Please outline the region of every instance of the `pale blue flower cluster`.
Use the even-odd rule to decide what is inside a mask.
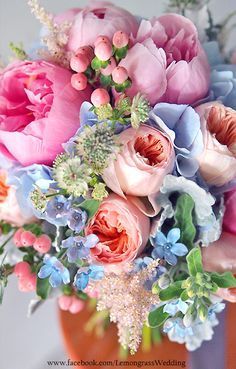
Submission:
[[[48,278],[49,276],[49,282],[53,288],[59,287],[60,285],[65,284],[69,284],[70,282],[70,274],[68,269],[54,256],[50,257],[51,256],[46,255],[43,260],[44,264],[41,268],[38,273],[38,277],[42,279]]]
[[[98,237],[94,234],[90,234],[89,236],[83,237],[79,236],[75,237],[70,237],[63,241],[62,242],[62,248],[66,248],[67,250],[66,255],[67,253],[68,261],[71,262],[75,262],[80,259],[86,259],[89,257],[90,253],[90,249],[94,248],[99,241]]]
[[[84,267],[80,268],[77,273],[74,280],[74,284],[77,289],[83,291],[88,285],[90,280],[96,281],[102,279],[104,275],[104,269],[102,266],[98,265],[90,265],[92,266]]]

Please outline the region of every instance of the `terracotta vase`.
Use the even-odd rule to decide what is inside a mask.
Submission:
[[[159,360],[158,365],[153,364],[153,368],[157,367],[161,369],[168,367],[163,364],[162,366],[163,361],[172,361],[173,365],[168,365],[173,369],[188,368],[187,363],[187,352],[184,346],[171,342],[165,337],[162,342],[155,345],[152,348],[150,352],[143,352],[141,348],[135,355],[130,355],[124,359],[119,359],[119,347],[117,337],[117,330],[115,324],[110,324],[103,337],[99,338],[94,334],[88,333],[84,328],[85,325],[91,314],[88,310],[85,309],[78,314],[74,315],[59,309],[59,317],[64,343],[68,357],[73,361],[80,362],[78,361],[91,362],[94,360],[98,361],[113,361],[117,360],[134,361],[152,361]],[[77,368],[98,368],[98,366],[93,365],[79,366],[76,365]],[[111,368],[112,366],[100,366],[99,364],[99,368]],[[114,366],[115,367],[126,368],[127,364],[123,366]],[[179,364],[185,362],[184,366]],[[147,366],[151,369],[152,365]]]

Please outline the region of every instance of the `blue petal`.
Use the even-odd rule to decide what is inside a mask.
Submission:
[[[59,272],[55,271],[53,271],[49,279],[49,282],[53,288],[59,287],[62,283],[62,278]]]
[[[94,265],[90,267],[89,277],[94,280],[98,280],[103,278],[104,274],[104,268],[100,266],[96,266]]]
[[[163,246],[167,243],[167,239],[165,235],[161,232],[157,232],[157,233],[153,240],[156,247],[157,246]]]
[[[62,280],[64,284],[66,284],[70,283],[70,274],[67,268],[64,268],[64,270],[61,274]]]
[[[84,247],[88,248],[92,248],[96,246],[96,245],[99,241],[99,239],[95,234],[91,234],[86,237],[86,241],[84,243]]]
[[[169,251],[165,251],[164,257],[168,264],[172,265],[176,265],[177,263],[177,257]]]
[[[188,249],[184,244],[180,243],[178,243],[174,244],[171,248],[171,252],[176,255],[179,256],[183,256],[187,254],[188,253]]]
[[[71,246],[73,247],[69,247],[67,251],[67,255],[69,263],[70,262],[75,262],[79,257],[79,251],[77,247],[75,246]]]
[[[182,105],[163,103],[159,103],[157,104],[156,104],[153,110],[156,115],[166,124],[168,128],[174,130],[175,125],[178,121],[186,109],[188,105]]]
[[[163,259],[164,257],[164,248],[162,246],[158,247],[154,248],[154,249],[151,254],[151,255],[153,258],[154,259],[159,259],[157,258]]]
[[[87,287],[89,280],[89,275],[85,273],[79,273],[81,274],[77,274],[75,281],[75,285],[78,290],[83,290]]]
[[[179,240],[180,236],[180,229],[178,228],[174,228],[170,230],[167,236],[167,242],[173,244],[177,242]]]
[[[50,275],[53,270],[51,266],[49,265],[43,265],[39,271],[38,273],[38,277],[42,279],[46,278]]]

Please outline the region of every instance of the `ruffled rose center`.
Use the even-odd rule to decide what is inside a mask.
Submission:
[[[2,93],[3,97],[0,106],[0,126],[1,130],[14,131],[21,131],[31,122],[46,117],[50,111],[53,101],[52,82],[48,80],[45,73],[40,73],[36,74],[32,65],[26,65],[21,71],[9,72],[4,75],[2,83],[3,89]],[[14,115],[17,119],[12,126],[8,122],[7,117],[14,117]]]
[[[195,35],[193,34],[186,36],[185,32],[182,28],[175,36],[175,33],[171,34],[168,35],[168,38],[164,45],[162,45],[162,46],[166,53],[167,60],[167,64],[170,65],[173,61],[178,62],[182,60],[183,60],[189,63],[193,58],[197,56],[198,50],[198,45],[197,40]]]
[[[214,135],[218,142],[223,145],[226,145],[228,148],[234,155],[236,158],[236,112],[229,108],[226,108],[222,106],[215,106],[210,109],[207,121],[208,128],[211,134]]]
[[[137,154],[139,154],[145,162],[147,164],[151,166],[156,166],[160,165],[165,158],[164,150],[162,141],[156,137],[151,134],[148,134],[150,135],[139,137],[137,138],[134,145],[134,148]]]
[[[90,228],[90,232],[94,234],[99,238],[99,242],[95,248],[91,249],[91,253],[100,261],[111,262],[121,261],[123,255],[129,253],[130,240],[128,235],[126,231],[119,222],[117,215],[104,212],[100,212],[97,216],[94,222]],[[114,225],[115,222],[118,225]]]

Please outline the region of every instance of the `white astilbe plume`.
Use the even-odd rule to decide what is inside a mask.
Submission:
[[[48,52],[44,50],[39,51],[41,56],[45,59],[52,61],[56,63],[65,67],[69,67],[70,53],[65,50],[65,46],[68,41],[68,33],[72,24],[66,21],[59,25],[54,22],[54,15],[48,12],[39,4],[38,0],[29,0],[28,3],[31,9],[31,11],[40,22],[43,26],[47,28],[48,32],[47,36],[44,37],[42,41],[44,42],[48,50]]]
[[[133,273],[122,272],[121,274],[109,273],[101,280],[89,286],[90,291],[96,290],[98,296],[97,311],[108,310],[109,312],[111,322],[117,323],[119,339],[120,344],[125,348],[129,348],[131,353],[134,354],[137,350],[141,341],[143,325],[147,320],[148,315],[153,305],[159,304],[159,297],[145,288],[144,283],[154,275],[156,268],[159,264],[159,260],[155,260],[139,272]]]

